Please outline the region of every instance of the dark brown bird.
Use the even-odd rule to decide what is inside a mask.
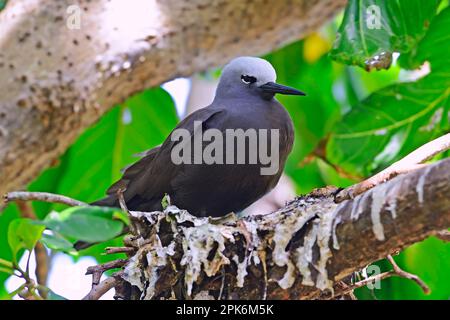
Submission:
[[[294,130],[290,116],[283,106],[274,98],[274,94],[305,95],[301,91],[274,83],[277,75],[271,64],[263,59],[251,57],[240,57],[231,61],[224,69],[212,104],[193,113],[178,124],[162,145],[147,151],[142,159],[125,169],[123,177],[107,190],[108,197],[93,203],[95,205],[119,207],[117,191],[122,188],[126,204],[129,210],[153,211],[162,209],[161,201],[165,194],[170,195],[171,203],[197,216],[210,216],[217,217],[242,210],[257,200],[275,187],[281,175],[288,155],[291,151],[294,138]],[[207,146],[220,140],[224,142],[211,153],[215,161],[201,159],[200,163],[194,163],[195,157],[205,155]],[[220,133],[222,139],[209,137],[209,141],[203,136],[200,149],[195,150],[195,139],[201,131],[204,135],[210,128],[214,134]],[[230,150],[227,132],[236,132],[237,139]],[[175,139],[173,138],[183,130],[192,140]],[[256,134],[258,144],[251,144],[252,133]],[[236,143],[239,138],[246,138],[244,145]],[[180,164],[180,155],[185,161]],[[196,126],[198,120],[202,124]],[[188,156],[184,153],[192,151]],[[270,164],[267,159],[273,160]],[[278,130],[278,136],[274,133]]]

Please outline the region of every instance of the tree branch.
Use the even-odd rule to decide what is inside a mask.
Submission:
[[[124,266],[123,281],[115,287],[123,299],[193,298],[207,294],[221,299],[324,299],[334,297],[333,292],[342,295],[342,282],[351,274],[369,264],[438,232],[450,226],[450,158],[397,177],[368,191],[354,199],[338,203],[334,202],[335,189],[320,190],[298,198],[279,211],[267,215],[247,217],[241,220],[251,235],[251,244],[247,242],[241,226],[232,221],[217,225],[210,223],[207,219],[192,217],[185,211],[170,206],[162,213],[129,212],[147,226],[147,236],[135,240],[137,252]],[[419,283],[417,279],[394,265],[394,270],[381,278],[392,275],[405,276]]]
[[[447,134],[425,144],[412,152],[405,157],[390,166],[382,171],[366,180],[342,190],[336,197],[336,201],[341,202],[345,200],[353,198],[358,195],[361,194],[377,185],[389,180],[398,175],[405,173],[424,167],[423,163],[431,159],[436,155],[450,149],[450,133]]]
[[[104,280],[96,285],[93,285],[91,291],[81,300],[97,300],[101,298],[104,294],[114,287],[118,283],[118,279],[116,278],[120,277],[120,272]]]
[[[134,0],[132,5],[123,0],[71,1],[29,0],[25,1],[10,1],[4,10],[0,11],[0,121],[0,194],[23,187],[44,168],[50,165],[76,138],[87,127],[97,121],[102,114],[134,93],[180,76],[184,76],[223,64],[238,55],[259,55],[298,39],[315,30],[345,6],[346,0],[242,1],[219,0],[212,3],[201,0],[179,1]],[[75,24],[78,16],[81,25]]]
[[[13,201],[39,201],[64,204],[70,206],[87,206],[88,204],[81,201],[70,198],[66,196],[44,192],[33,192],[17,191],[12,192],[4,194],[4,202],[7,203]]]

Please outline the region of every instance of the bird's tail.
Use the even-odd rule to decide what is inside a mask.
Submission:
[[[90,203],[90,205],[98,206],[113,207],[120,207],[117,197],[112,195],[110,195],[106,197]]]

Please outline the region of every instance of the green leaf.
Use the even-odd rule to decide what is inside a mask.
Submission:
[[[43,234],[41,239],[40,242],[44,244],[47,248],[59,251],[67,252],[68,253],[75,254],[76,252],[73,247],[73,244],[69,241],[57,233],[52,233],[54,234]]]
[[[82,241],[93,242],[102,242],[113,238],[117,236],[121,233],[123,227],[123,223],[112,219],[112,215],[117,209],[113,208],[91,207],[74,207],[65,210],[59,213],[54,211],[47,216],[43,222],[49,229],[69,238],[71,238]]]
[[[440,29],[450,27],[450,8],[446,8],[434,19],[428,33],[418,45],[415,51],[414,60],[423,62],[426,58],[431,64],[432,73],[417,81],[392,85],[377,91],[351,109],[336,126],[327,146],[327,158],[332,162],[344,168],[345,170],[363,175],[368,175],[384,167],[423,144],[441,135],[450,129],[448,116],[450,109],[450,59],[449,55],[441,53],[450,51],[450,41],[443,40],[448,36]],[[432,47],[429,43],[436,43],[438,47]]]
[[[0,11],[4,9],[7,3],[7,0],[0,0]]]
[[[425,61],[429,61],[433,72],[446,72],[445,77],[450,77],[450,58],[448,53],[450,49],[450,37],[449,33],[450,23],[450,7],[446,7],[433,21],[428,32],[423,39],[412,53],[404,59],[408,61],[407,63],[416,67],[420,66]]]
[[[49,289],[47,293],[47,300],[68,300],[68,299],[62,296],[57,294],[53,291]]]
[[[450,91],[447,78],[436,75],[430,75],[415,83],[411,83],[395,85],[376,92],[352,109],[337,126],[327,146],[327,158],[334,163],[338,164],[350,172],[356,172],[366,176],[379,167],[384,167],[400,156],[406,154],[422,144],[440,135],[449,129],[449,124],[447,118],[450,107],[449,99]]]
[[[23,218],[19,218],[11,222],[8,229],[8,242],[10,247],[13,254],[13,261],[17,263],[16,256],[20,249],[26,249],[31,251],[35,246],[37,242],[41,237],[42,233],[45,229],[44,225],[36,223],[37,222],[30,219]]]
[[[369,71],[374,68],[389,68],[392,60],[392,53],[396,51],[405,54],[412,51],[425,34],[439,6],[440,0],[397,0],[393,1],[377,0],[350,0],[345,10],[344,17],[331,52],[331,57],[340,62],[347,64],[357,65]],[[413,66],[403,63],[404,67],[412,68]]]
[[[15,203],[9,203],[6,207],[0,214],[0,257],[6,260],[13,261],[11,249],[8,243],[8,229],[10,222],[19,217],[20,216]],[[0,299],[3,299],[4,297],[8,297],[8,293],[5,288],[4,285],[5,280],[10,276],[5,273],[0,273]],[[20,260],[20,256],[17,256],[17,260]]]

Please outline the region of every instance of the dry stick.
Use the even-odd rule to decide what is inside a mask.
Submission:
[[[131,215],[129,210],[126,204],[123,193],[124,190],[120,188],[119,188],[116,193],[118,198],[120,207],[122,210],[122,211],[126,212],[130,220],[130,230],[133,235],[139,235],[138,229],[135,222],[135,217],[132,215]]]
[[[126,204],[123,194],[123,190],[119,188],[117,191],[117,195],[121,209],[125,212],[129,213],[129,211]]]
[[[436,233],[438,234],[434,235],[439,239],[446,242],[450,242],[450,231],[446,230],[442,230]]]
[[[406,278],[412,280],[418,284],[421,287],[425,294],[429,294],[432,292],[422,279],[416,275],[407,272],[401,269],[397,264],[391,255],[388,255],[387,258],[389,262],[390,262],[394,269],[395,274],[401,277]]]
[[[93,278],[92,280],[93,286],[98,284],[100,283],[100,279],[103,273],[108,270],[122,267],[126,264],[128,260],[124,259],[119,259],[117,260],[111,261],[106,263],[94,266],[88,267],[87,272],[86,270],[86,275],[92,274]]]
[[[90,291],[82,300],[97,300],[101,297],[118,283],[117,277],[121,276],[121,272],[119,272],[108,278],[104,280],[97,285],[93,285]]]
[[[329,295],[331,296],[327,297],[327,299],[333,299],[340,296],[353,292],[353,290],[366,286],[369,284],[374,283],[377,281],[380,281],[386,278],[396,275],[396,271],[389,271],[387,272],[381,273],[367,278],[357,282],[357,283],[346,288],[341,291],[335,292],[334,296]]]
[[[88,204],[62,195],[55,194],[44,192],[34,192],[16,191],[14,192],[10,192],[4,195],[4,201],[7,203],[13,201],[21,200],[26,201],[39,201],[64,204],[70,206],[88,206]]]
[[[136,248],[132,247],[107,247],[106,249],[105,247],[106,254],[127,253],[134,253],[136,250]]]
[[[403,158],[382,171],[366,180],[342,190],[336,197],[336,202],[341,202],[353,198],[377,185],[389,180],[400,174],[406,173],[420,168],[424,166],[422,163],[432,158],[436,155],[450,149],[450,133],[431,141],[420,147]]]

